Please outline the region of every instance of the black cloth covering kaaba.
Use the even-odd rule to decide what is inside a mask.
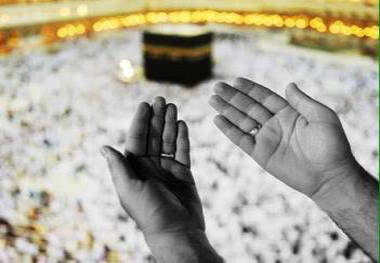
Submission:
[[[191,86],[210,77],[212,73],[212,33],[208,32],[203,32],[187,34],[180,33],[176,34],[175,32],[168,34],[167,32],[162,33],[158,30],[150,30],[143,33],[144,62],[145,76],[149,79],[159,81],[163,81],[181,84]]]

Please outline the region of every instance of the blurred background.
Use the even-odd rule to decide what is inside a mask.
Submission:
[[[111,144],[122,151],[128,126],[139,102],[160,95],[179,105],[179,117],[188,122],[191,137],[193,171],[204,206],[208,236],[218,252],[229,262],[371,262],[310,200],[270,176],[241,151],[232,145],[212,124],[214,113],[207,103],[213,85],[218,81],[232,82],[237,75],[252,79],[283,95],[286,84],[292,80],[309,94],[334,109],[341,119],[356,158],[372,174],[378,177],[378,37],[378,0],[273,0],[267,1],[239,0],[90,0],[0,0],[0,262],[153,262],[143,238],[133,221],[120,208],[105,162],[97,150],[102,144]]]

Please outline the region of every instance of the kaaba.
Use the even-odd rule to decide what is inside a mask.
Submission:
[[[149,79],[157,81],[162,81],[176,83],[188,86],[191,86],[210,77],[212,73],[212,33],[202,29],[202,26],[188,25],[162,25],[143,32],[144,64],[145,76]]]

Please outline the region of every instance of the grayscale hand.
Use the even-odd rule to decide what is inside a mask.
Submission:
[[[379,254],[378,237],[379,226],[378,213],[378,181],[366,172],[355,159],[339,119],[333,110],[304,94],[293,82],[286,87],[286,100],[280,96],[261,85],[239,77],[232,86],[225,83],[218,83],[215,87],[215,94],[210,99],[210,103],[220,114],[215,117],[214,121],[217,126],[229,139],[243,150],[268,172],[281,181],[309,197],[333,219],[341,229],[360,245],[373,259],[377,260]]]
[[[336,175],[344,176],[346,169],[352,169],[354,162],[350,147],[340,122],[334,111],[309,97],[297,88],[293,83],[287,86],[286,91],[287,100],[261,85],[239,77],[233,87],[225,83],[218,83],[215,87],[215,93],[210,100],[211,105],[222,115],[216,116],[215,123],[226,136],[248,154],[267,171],[286,184],[310,197],[316,194],[320,188],[331,180],[337,180]],[[249,134],[259,123],[262,127],[254,137]]]
[[[136,222],[143,233],[147,242],[156,258],[161,262],[176,262],[179,257],[187,262],[198,262],[193,259],[195,254],[193,246],[207,250],[208,257],[215,252],[208,243],[205,233],[205,224],[201,204],[190,168],[190,147],[188,131],[185,122],[177,120],[177,107],[173,104],[166,104],[165,99],[161,97],[157,97],[151,107],[146,101],[140,104],[127,135],[125,155],[108,146],[102,147],[102,153],[106,158],[122,207]]]

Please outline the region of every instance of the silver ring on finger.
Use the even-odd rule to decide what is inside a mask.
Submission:
[[[259,123],[256,127],[252,129],[249,133],[251,136],[256,136],[262,127],[263,126]]]
[[[160,156],[164,158],[169,158],[173,159],[174,158],[174,154],[170,153],[161,153]]]

